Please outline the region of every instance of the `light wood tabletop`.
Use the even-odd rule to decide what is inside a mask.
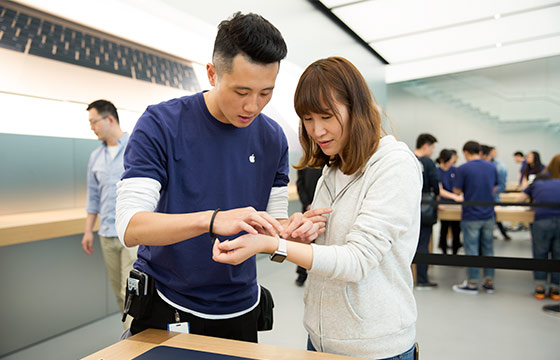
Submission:
[[[534,211],[531,207],[519,206],[495,206],[496,221],[500,222],[504,221],[517,222],[526,222],[530,223],[534,221]],[[440,220],[453,221],[461,221],[462,210],[461,205],[452,204],[448,205],[438,205],[438,217]]]
[[[72,208],[68,209],[22,213],[16,214],[0,215],[0,246],[12,245],[17,244],[83,233],[85,226],[85,220],[87,216],[85,208]],[[99,224],[99,217],[93,230],[98,230]]]
[[[159,345],[202,351],[213,353],[244,357],[252,359],[307,360],[317,360],[321,359],[332,360],[340,360],[357,359],[352,357],[301,350],[269,345],[238,341],[190,334],[177,333],[153,329],[148,329],[125,340],[121,341],[84,358],[84,360],[116,360],[131,359]]]

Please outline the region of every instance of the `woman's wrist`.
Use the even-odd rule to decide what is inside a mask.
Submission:
[[[274,235],[270,236],[266,236],[266,240],[267,239],[265,252],[269,254],[271,254],[275,252],[278,248],[278,242],[279,240],[278,235]]]

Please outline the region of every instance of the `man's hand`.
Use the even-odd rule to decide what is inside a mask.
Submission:
[[[305,243],[309,243],[315,240],[317,237],[325,232],[326,228],[327,217],[323,215],[331,213],[333,209],[327,208],[320,208],[307,211],[304,214],[300,213],[294,213],[289,219],[283,232],[281,232],[281,236],[286,239]]]
[[[85,232],[81,242],[83,250],[86,254],[91,255],[92,255],[94,251],[93,248],[93,241],[94,237],[92,232]]]
[[[226,235],[234,235],[242,231],[255,235],[261,233],[275,234],[283,230],[283,226],[277,220],[267,213],[263,211],[258,212],[253,207],[243,208],[221,211],[216,214],[213,225],[213,231],[215,234]]]

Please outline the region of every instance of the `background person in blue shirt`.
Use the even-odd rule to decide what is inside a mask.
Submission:
[[[167,329],[168,325],[180,323],[191,333],[246,341],[257,342],[257,322],[261,309],[261,292],[257,282],[255,257],[237,266],[216,263],[212,259],[213,232],[223,240],[225,236],[236,237],[243,233],[280,233],[284,238],[312,241],[324,230],[325,221],[313,222],[298,212],[287,219],[289,162],[287,141],[281,126],[261,112],[272,96],[281,60],[286,56],[287,48],[280,32],[260,15],[235,13],[233,17],[220,23],[214,46],[212,61],[206,68],[211,90],[150,106],[137,122],[125,154],[125,172],[118,186],[117,227],[121,241],[128,246],[140,245],[134,267],[154,278],[156,291],[138,304],[140,311],[134,311],[131,332],[135,334],[147,328]],[[285,220],[283,226],[277,219]]]
[[[433,153],[437,140],[432,134],[423,133],[418,136],[414,153],[422,165],[423,183],[422,194],[431,193],[436,196],[439,195],[439,181],[436,167],[431,157]],[[421,223],[417,253],[421,254],[425,254],[429,253],[429,244],[432,231],[432,227],[437,221],[437,212],[432,219],[422,218]],[[438,285],[428,280],[428,264],[416,264],[417,277],[416,278],[416,288],[422,290],[428,290]]]
[[[526,161],[526,165],[523,171],[522,176],[521,188],[524,189],[531,184],[535,177],[543,171],[544,166],[541,162],[540,155],[537,151],[532,151],[527,154]]]
[[[532,241],[533,257],[537,259],[545,259],[560,260],[560,209],[556,208],[535,207],[535,216],[534,221],[531,227]],[[534,182],[525,189],[520,195],[518,199],[519,202],[530,200],[534,203],[553,203],[560,204],[560,154],[556,154],[553,158],[543,174],[537,176]],[[560,272],[548,273],[535,270],[534,275],[536,286],[534,294],[537,299],[541,300],[545,298],[547,284],[549,287],[548,296],[552,299],[556,301],[560,300],[559,288],[560,288]]]
[[[500,161],[497,157],[497,151],[494,146],[486,145],[481,145],[481,149],[482,157],[486,160],[492,162],[496,167],[498,175],[498,184],[496,189],[495,200],[496,202],[500,202],[500,194],[506,192],[507,173],[507,169],[504,163]],[[507,233],[505,228],[501,222],[496,222],[498,228],[504,239],[509,241],[511,238]]]
[[[514,161],[518,164],[520,164],[520,170],[519,170],[517,178],[518,182],[518,186],[521,186],[523,174],[526,164],[526,160],[524,154],[520,151],[516,151],[513,155]]]
[[[453,193],[453,189],[456,175],[456,168],[454,165],[458,158],[455,150],[447,149],[443,149],[440,153],[436,161],[440,165],[437,169],[438,173],[440,192],[440,200],[451,203],[463,201],[463,196]],[[457,254],[458,250],[462,245],[460,239],[460,221],[454,221],[440,220],[440,227],[439,248],[442,250],[443,254],[447,254],[447,237],[449,229],[451,229],[452,235],[452,254]]]
[[[121,130],[117,110],[111,102],[104,100],[97,100],[88,105],[89,121],[92,130],[103,143],[93,151],[89,159],[87,177],[87,202],[86,207],[87,215],[84,234],[82,241],[82,249],[90,256],[93,252],[93,228],[99,213],[100,218],[100,227],[98,232],[102,251],[111,286],[116,296],[119,309],[123,311],[125,292],[125,282],[136,258],[137,247],[128,248],[123,246],[117,236],[115,225],[116,185],[124,172],[123,161],[123,155],[130,136]],[[124,324],[125,328],[130,324],[129,320]]]
[[[468,141],[463,147],[463,153],[467,162],[457,168],[454,189],[455,194],[463,194],[465,202],[493,202],[498,182],[498,177],[495,165],[480,158],[480,143],[473,141]],[[463,242],[466,255],[477,256],[493,256],[493,230],[495,222],[493,206],[462,206],[461,229],[463,233]],[[453,285],[453,291],[477,295],[480,276],[480,268],[469,268],[467,270],[467,279],[460,285]],[[483,289],[490,293],[494,291],[493,279],[494,275],[494,269],[484,268],[484,278]]]

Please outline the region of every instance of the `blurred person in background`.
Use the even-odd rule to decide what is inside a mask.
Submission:
[[[535,177],[543,171],[544,166],[541,162],[540,155],[537,151],[532,151],[527,154],[526,161],[526,165],[523,172],[522,176],[521,189],[525,189],[529,185],[531,184]]]
[[[517,175],[518,185],[521,186],[523,174],[526,164],[526,160],[524,154],[520,151],[516,151],[513,155],[514,161],[518,164],[520,164],[520,168],[518,173]]]
[[[93,243],[94,237],[93,230],[98,214],[100,218],[100,224],[98,235],[110,283],[117,300],[119,311],[123,312],[125,296],[125,283],[136,257],[138,246],[126,248],[118,238],[115,223],[115,212],[117,196],[117,183],[124,172],[123,157],[128,141],[129,135],[121,130],[117,110],[111,102],[104,100],[97,100],[88,105],[89,122],[91,129],[103,143],[93,151],[89,158],[87,174],[87,198],[86,207],[87,215],[82,244],[83,251],[89,255],[93,254]],[[132,318],[128,317],[123,326],[126,330],[129,326]]]
[[[453,189],[455,181],[456,171],[456,167],[454,166],[458,158],[455,150],[447,149],[443,149],[440,153],[436,161],[439,165],[438,170],[437,168],[438,173],[440,192],[440,201],[452,203],[463,201],[463,196],[453,193]],[[451,229],[452,235],[452,254],[457,254],[458,250],[462,245],[460,239],[460,221],[456,221],[440,220],[439,248],[441,249],[443,254],[447,254],[448,245],[447,242],[447,237],[449,229]]]
[[[543,259],[560,260],[560,208],[534,207],[535,213],[534,221],[531,226],[533,258],[537,259]],[[560,154],[556,154],[543,172],[536,176],[535,180],[519,195],[518,202],[529,201],[533,203],[553,203],[560,204]],[[534,271],[534,278],[536,285],[534,292],[534,296],[540,300],[544,299],[547,295],[552,299],[556,301],[560,300],[559,290],[560,284],[560,272],[547,273],[540,271]],[[548,286],[548,294],[545,288]]]
[[[463,147],[463,153],[467,162],[457,168],[454,189],[455,194],[463,193],[465,202],[493,202],[498,181],[497,171],[495,165],[481,158],[480,144],[475,141],[467,141]],[[493,256],[493,231],[495,220],[494,206],[470,206],[462,205],[461,229],[463,233],[463,242],[466,255],[475,256]],[[452,286],[454,291],[467,294],[478,294],[478,289],[480,277],[480,268],[467,267],[467,279],[461,284]],[[494,293],[494,268],[483,268],[484,280],[482,287],[488,293]]]
[[[431,160],[437,140],[432,134],[424,133],[417,136],[416,147],[414,153],[421,164],[423,179],[422,195],[424,200],[436,200],[439,193],[439,181],[435,164],[433,160]],[[430,253],[429,245],[433,226],[437,221],[437,205],[429,204],[423,204],[424,209],[433,207],[432,215],[426,216],[424,210],[421,216],[421,221],[419,239],[417,250],[417,254],[426,254]],[[437,283],[429,281],[428,274],[428,264],[416,264],[416,288],[420,290],[429,290],[437,286]]]
[[[495,199],[496,203],[501,201],[500,196],[501,193],[505,193],[506,189],[507,175],[507,169],[503,162],[500,161],[497,157],[497,149],[493,146],[485,145],[481,145],[482,157],[486,160],[492,162],[496,167],[498,175],[498,184],[496,190]],[[508,235],[504,226],[501,222],[497,222],[498,229],[502,235],[504,240],[508,241],[512,238]]]

